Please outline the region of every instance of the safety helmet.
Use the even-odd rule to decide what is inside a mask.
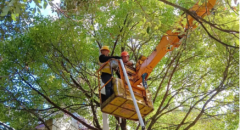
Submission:
[[[111,51],[109,50],[109,46],[102,46],[102,49],[101,47],[100,51],[105,50]]]
[[[129,56],[128,52],[127,51],[123,51],[121,54],[121,56]]]

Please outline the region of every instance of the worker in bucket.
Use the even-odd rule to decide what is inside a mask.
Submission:
[[[109,82],[108,81],[111,79],[112,75],[111,69],[110,67],[110,63],[107,63],[101,70],[101,77],[103,84],[107,83],[108,82],[108,83],[109,84],[106,84],[105,89],[106,95],[102,97],[102,102],[103,102],[113,94],[112,82],[111,81]],[[121,57],[117,56],[109,56],[109,53],[110,51],[108,46],[102,46],[101,50],[99,51],[101,51],[101,55],[99,57],[100,64],[101,66],[110,59],[113,58],[117,59],[121,59]]]
[[[127,51],[123,51],[121,54],[121,58],[122,58],[124,64],[128,66],[133,67],[134,63],[134,61],[133,60],[129,60],[129,55]]]
[[[129,60],[129,55],[127,51],[123,51],[121,54],[121,56],[122,60],[125,65],[133,68],[134,64],[134,61],[133,60]],[[120,75],[119,68],[116,72],[116,73],[118,77],[119,79],[120,77]]]

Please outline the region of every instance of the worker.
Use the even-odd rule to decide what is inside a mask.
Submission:
[[[132,60],[129,61],[129,55],[127,51],[123,51],[121,54],[121,57],[123,62],[126,66],[133,67],[134,63],[134,61]],[[120,73],[118,69],[116,72],[116,74],[118,77],[119,79],[120,77]]]
[[[131,60],[129,62],[129,55],[127,51],[123,51],[121,54],[122,59],[124,64],[128,66],[133,67],[134,62]]]
[[[111,79],[112,75],[111,69],[110,67],[110,63],[108,63],[108,64],[104,66],[101,70],[101,78],[103,83],[106,84],[104,83],[108,82],[108,84],[105,85],[105,89],[106,95],[104,96],[103,94],[102,98],[102,102],[103,102],[113,94],[112,82],[111,81],[109,82],[108,81]],[[101,51],[101,55],[99,57],[100,65],[102,65],[110,59],[113,58],[117,59],[121,59],[121,57],[117,56],[109,56],[109,53],[110,51],[108,46],[102,46],[101,50],[99,51]]]

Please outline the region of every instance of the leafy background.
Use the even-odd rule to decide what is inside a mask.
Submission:
[[[95,72],[99,67],[98,63],[99,49],[104,45],[110,46],[112,55],[120,55],[121,51],[125,50],[129,52],[132,59],[136,61],[140,55],[150,55],[166,31],[179,26],[177,23],[183,14],[183,23],[187,23],[184,15],[190,15],[177,7],[178,6],[189,9],[198,1],[194,0],[169,0],[133,1],[129,0],[121,1],[113,1],[107,0],[103,1],[91,0],[73,1],[67,0],[61,1],[59,6],[50,1],[30,1],[2,0],[0,4],[1,37],[0,46],[0,121],[8,124],[15,129],[30,129],[40,123],[45,123],[46,120],[61,117],[64,112],[75,118],[71,113],[76,112],[87,120],[87,122],[77,119],[90,129],[102,129],[102,114],[99,107],[97,76]],[[234,5],[238,1],[218,0],[210,15],[204,18],[210,23],[203,22],[194,30],[189,30],[187,38],[183,41],[181,46],[168,53],[155,68],[148,80],[149,88],[153,95],[154,111],[148,116],[144,120],[148,130],[169,129],[189,129],[196,130],[203,129],[208,130],[237,129],[239,120],[239,52],[238,48],[239,44],[239,20],[238,15],[239,7]],[[140,129],[138,122],[124,120],[120,125],[114,116],[109,116],[110,129]],[[47,7],[49,4],[59,17],[42,17],[39,10]],[[36,3],[34,7],[30,6],[31,2]],[[206,2],[206,0],[200,0],[199,4]],[[167,1],[173,4],[168,6]]]

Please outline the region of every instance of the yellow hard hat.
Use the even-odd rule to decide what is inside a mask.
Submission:
[[[109,46],[102,46],[101,50],[99,51],[106,50],[110,51],[109,48]]]

